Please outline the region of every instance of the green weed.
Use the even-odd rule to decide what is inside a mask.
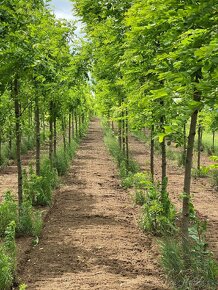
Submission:
[[[6,229],[5,234],[5,238],[3,243],[0,248],[0,289],[8,290],[12,288],[11,287],[13,283],[16,266],[16,254],[15,233],[15,226],[16,226],[14,221],[12,221],[8,226]]]
[[[174,207],[170,201],[167,192],[161,192],[158,188],[153,185],[152,184],[146,193],[145,202],[143,205],[143,213],[140,221],[140,225],[143,230],[151,232],[155,235],[166,235],[174,233],[176,231],[175,222],[176,216],[176,212]]]
[[[25,200],[22,204],[22,206],[20,210],[19,219],[19,221],[17,231],[19,235],[39,236],[42,228],[42,217],[40,211],[35,210],[33,209],[31,201],[27,200]]]
[[[11,192],[6,192],[3,197],[3,200],[1,204],[0,202],[0,236],[4,236],[5,232],[6,229],[9,223],[13,221],[17,222],[18,219],[17,214],[18,216],[17,205],[13,197],[12,196]]]
[[[187,247],[189,259],[189,265],[188,269],[184,260],[184,250],[181,239],[178,238],[173,240],[167,239],[163,241],[161,245],[162,263],[163,267],[167,274],[170,280],[173,282],[175,289],[182,290],[216,290],[218,285],[217,282],[218,269],[217,265],[213,259],[212,255],[207,249],[205,243],[198,239],[198,235],[196,233],[191,235],[191,239],[189,244]]]
[[[208,177],[210,169],[210,168],[205,166],[201,166],[200,169],[194,168],[192,170],[192,175],[195,179],[199,177],[203,178]]]

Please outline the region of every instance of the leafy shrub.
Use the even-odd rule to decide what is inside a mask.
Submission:
[[[72,144],[67,147],[65,151],[64,148],[61,148],[61,149],[57,151],[56,157],[54,159],[53,165],[54,167],[57,171],[59,176],[62,176],[66,174],[70,164],[70,162],[75,154],[78,144],[76,141],[73,141]]]
[[[135,195],[135,202],[137,205],[141,205],[142,206],[146,201],[146,196],[144,191],[140,190],[136,190]]]
[[[39,176],[38,177],[30,166],[29,174],[25,173],[24,171],[23,177],[24,183],[23,181],[24,195],[25,199],[29,200],[31,201],[33,205],[48,205],[51,203],[52,197],[52,189],[56,187],[58,182],[57,178],[57,174],[55,169],[53,169],[49,161],[47,159],[42,162],[41,167],[41,175]]]
[[[149,231],[156,235],[165,235],[174,233],[176,229],[175,224],[176,212],[174,207],[171,203],[168,196],[167,192],[164,193],[154,186],[150,186],[149,190],[147,190],[145,201],[143,205],[143,213],[140,222],[140,224],[143,230]]]
[[[12,221],[8,226],[6,229],[5,234],[5,239],[3,245],[1,245],[0,250],[0,289],[5,289],[3,290],[11,289],[13,282],[16,265],[16,254],[15,233],[15,226],[16,226],[14,221]]]
[[[0,235],[4,237],[5,231],[9,223],[13,221],[17,222],[17,217],[18,213],[17,209],[17,205],[13,197],[12,196],[11,192],[6,192],[4,195],[2,203],[0,203]]]
[[[39,236],[42,228],[42,217],[40,212],[33,209],[31,201],[27,200],[25,200],[22,204],[22,206],[20,210],[19,218],[19,222],[17,230],[18,234],[21,235]]]
[[[201,166],[200,169],[194,168],[192,170],[192,175],[194,178],[203,177],[201,178],[208,177],[209,172],[210,168],[205,166]]]
[[[216,189],[218,192],[218,169],[214,169],[212,170],[211,171],[212,183],[213,185]]]
[[[57,171],[59,176],[61,176],[65,175],[68,169],[70,160],[68,155],[65,152],[63,148],[59,150],[58,150],[55,158],[54,159],[53,165]]]
[[[10,258],[6,253],[4,247],[0,247],[0,289],[5,289],[3,290],[11,289],[11,288],[13,281],[13,274],[11,270],[11,263]]]

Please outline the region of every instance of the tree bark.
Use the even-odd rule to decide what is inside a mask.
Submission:
[[[53,123],[53,102],[50,102],[50,111],[49,126],[49,132],[50,130],[49,135],[49,158],[52,165],[53,162],[53,142],[54,144],[53,140],[54,138]]]
[[[53,120],[53,125],[54,129],[53,127],[54,134],[54,138],[53,143],[54,141],[53,145],[54,143],[54,156],[56,159],[57,153],[57,120],[56,113],[54,113]]]
[[[69,120],[68,127],[68,142],[70,146],[71,142],[71,115],[69,112],[68,117],[68,122]]]
[[[128,116],[128,109],[126,107],[126,115],[125,126],[126,124],[125,129],[125,135],[126,139],[125,137],[126,145],[126,164],[128,169],[129,167],[129,135],[128,137],[129,131]]]
[[[152,182],[154,182],[154,137],[153,139],[154,133],[154,125],[151,126],[150,139],[150,170]]]
[[[19,208],[21,208],[23,200],[23,187],[22,170],[21,151],[21,119],[20,121],[21,115],[21,106],[19,98],[19,86],[18,79],[19,78],[15,77],[13,87],[14,106],[15,112],[15,125],[16,145],[16,159],[17,163],[18,181],[18,200]]]
[[[202,127],[200,123],[198,126],[198,152],[197,165],[197,169],[200,170],[201,164],[201,154],[202,138]]]
[[[166,192],[167,188],[167,182],[166,178],[167,178],[166,168],[167,164],[166,157],[166,140],[164,136],[163,141],[161,144],[161,148],[162,160],[162,166],[161,164],[162,172],[162,186],[161,188],[162,192]]]
[[[197,120],[199,110],[197,108],[192,114],[188,139],[187,150],[185,167],[184,184],[183,208],[182,209],[182,222],[181,229],[183,241],[184,248],[184,252],[189,236],[188,231],[190,219],[190,209],[189,205],[190,201],[190,197],[191,177],[191,173],[193,158],[194,141],[196,132]],[[194,94],[193,100],[197,102],[201,101],[200,100],[200,94],[196,91]]]
[[[37,94],[36,92],[35,103],[35,129],[36,147],[36,175],[40,175],[40,142],[40,120],[39,103],[39,99]]]
[[[63,115],[62,120],[62,133],[64,148],[64,152],[66,152],[66,129],[65,122],[65,118]]]
[[[1,166],[3,162],[1,161],[3,161],[2,154],[2,133],[0,129],[0,166]]]
[[[215,150],[215,130],[213,130],[212,133],[213,137],[211,138],[213,138],[212,143],[212,151],[214,154]]]
[[[75,129],[76,133],[76,137],[77,139],[79,135],[78,134],[78,119],[77,112],[75,112]]]
[[[75,136],[74,123],[74,112],[72,112],[72,138],[76,137]]]

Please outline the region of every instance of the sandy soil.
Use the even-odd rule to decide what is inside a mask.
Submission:
[[[191,190],[193,198],[193,203],[200,216],[208,221],[208,228],[207,239],[209,243],[211,249],[214,253],[215,258],[218,260],[218,193],[211,185],[211,181],[207,178],[198,178],[192,180]],[[167,170],[168,178],[168,189],[171,199],[175,205],[178,211],[180,211],[182,207],[182,201],[180,197],[183,190],[184,170],[183,168],[177,166],[176,161],[168,160]],[[130,151],[133,157],[139,164],[142,170],[149,170],[149,149],[147,144],[138,140],[134,137],[130,137]],[[156,154],[155,159],[155,176],[156,180],[160,180],[161,174],[161,156]],[[207,165],[212,163],[208,159],[208,157],[203,154],[202,157],[202,165]]]
[[[26,254],[26,259],[19,268],[20,279],[28,285],[28,289],[55,290],[63,289],[82,290],[94,289],[99,290],[114,290],[118,289],[131,290],[159,290],[170,289],[165,282],[165,278],[160,268],[154,239],[150,236],[144,234],[139,230],[137,222],[137,209],[133,207],[131,199],[126,192],[120,187],[115,166],[103,143],[103,135],[97,120],[93,120],[88,135],[84,140],[73,162],[68,174],[64,179],[56,197],[56,201],[48,217],[39,244]]]

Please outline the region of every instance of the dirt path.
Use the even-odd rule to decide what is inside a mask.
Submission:
[[[208,179],[206,178],[200,178],[194,179],[192,181],[191,191],[193,195],[193,203],[196,209],[202,217],[207,219],[208,223],[208,229],[207,238],[215,257],[218,262],[218,192],[213,189]],[[180,197],[183,190],[183,186],[184,172],[183,168],[178,167],[175,161],[168,160],[167,169],[168,179],[168,189],[171,199],[176,206],[177,210],[181,211],[182,205],[182,201]],[[142,170],[149,170],[149,149],[147,144],[145,144],[134,137],[130,137],[130,151],[133,157],[139,164]],[[155,178],[160,180],[161,174],[161,157],[156,154],[155,161]]]
[[[98,121],[94,120],[91,125],[88,135],[82,143],[74,161],[57,197],[56,202],[47,221],[39,244],[31,252],[27,258],[27,262],[20,271],[21,280],[28,285],[28,289],[55,290],[65,289],[80,290],[92,289],[97,290],[114,290],[118,289],[133,290],[160,290],[169,289],[164,282],[164,277],[159,267],[157,256],[150,236],[145,236],[138,228],[136,220],[136,213],[131,201],[126,192],[120,188],[114,165],[102,141],[103,137]]]

